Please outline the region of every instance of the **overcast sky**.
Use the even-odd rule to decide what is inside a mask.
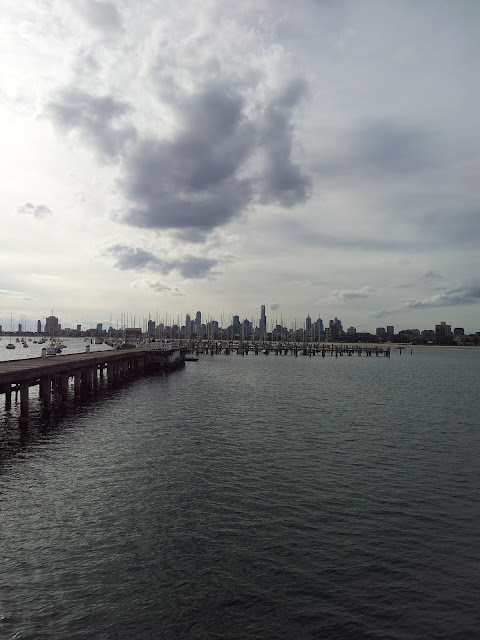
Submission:
[[[379,326],[427,329],[442,321],[472,331],[480,331],[480,82],[480,3],[476,0],[241,0],[141,0],[104,1],[100,0],[0,0],[0,126],[1,130],[0,321],[6,331],[26,318],[27,328],[53,312],[66,327],[118,324],[126,313],[137,318],[181,319],[197,311],[227,323],[233,314],[256,321],[265,303],[268,322],[299,323],[306,317],[340,318],[345,328],[373,331]]]

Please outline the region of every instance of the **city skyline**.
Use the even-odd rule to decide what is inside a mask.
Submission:
[[[185,331],[186,335],[198,333],[198,327],[207,327],[214,324],[221,331],[235,326],[240,334],[242,325],[249,324],[251,330],[257,331],[259,336],[263,337],[281,328],[290,331],[305,330],[307,335],[318,335],[334,325],[338,334],[366,333],[383,337],[397,335],[404,332],[435,332],[438,326],[445,325],[453,332],[460,329],[465,335],[479,334],[480,330],[470,331],[460,324],[454,325],[444,320],[437,321],[433,326],[420,328],[415,326],[401,327],[392,324],[358,329],[354,324],[345,323],[339,318],[312,318],[309,313],[303,320],[300,316],[290,320],[284,320],[282,315],[270,317],[266,314],[266,307],[262,303],[259,315],[250,318],[236,314],[222,314],[219,318],[199,310],[194,314],[187,313],[183,318],[181,316],[150,314],[146,317],[139,317],[134,314],[122,313],[115,323],[109,322],[92,323],[88,326],[78,324],[64,325],[59,317],[52,315],[45,317],[45,323],[40,318],[29,325],[25,318],[15,326],[12,320],[10,328],[0,322],[0,334],[17,333],[39,333],[55,334],[60,326],[62,331],[106,333],[110,329],[117,330],[136,327],[147,333],[158,327],[176,327]]]
[[[190,0],[178,5],[153,0],[144,4],[98,0],[66,3],[62,0],[4,0],[0,47],[0,125],[3,141],[0,252],[0,323],[5,331],[26,321],[32,325],[54,313],[65,327],[115,326],[122,314],[144,319],[149,316],[194,317],[197,310],[215,319],[238,313],[257,319],[264,304],[268,325],[275,316],[289,322],[340,317],[347,326],[370,332],[381,326],[428,329],[443,321],[470,334],[480,330],[480,252],[479,135],[477,114],[480,5],[463,0],[389,3],[376,0],[332,2],[265,0],[236,3]]]

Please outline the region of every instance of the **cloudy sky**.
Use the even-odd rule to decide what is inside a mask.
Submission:
[[[174,320],[201,310],[204,318],[229,319],[232,314],[257,321],[261,304],[266,304],[268,321],[302,322],[308,313],[314,319],[340,317],[344,326],[373,331],[379,326],[426,329],[443,320],[471,331],[480,331],[480,82],[480,3],[476,0],[241,0],[117,0],[0,0],[0,78],[1,178],[0,201],[0,322],[8,331],[11,319],[31,326],[53,312],[64,326],[118,324],[125,315]]]

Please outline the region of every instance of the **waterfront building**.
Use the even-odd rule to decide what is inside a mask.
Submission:
[[[454,328],[454,335],[464,336],[465,335],[464,328],[458,327],[456,328]]]
[[[436,342],[440,344],[443,343],[447,343],[451,341],[452,334],[451,329],[451,325],[447,325],[443,320],[439,325],[435,325],[435,338]]]
[[[327,329],[326,327],[325,333],[325,337],[326,341],[334,341],[338,340],[339,336],[338,328],[334,322],[335,321],[330,321],[331,323]]]
[[[394,336],[394,326],[390,325],[386,327],[386,330],[387,336],[392,337],[390,336]]]
[[[58,318],[52,315],[46,318],[45,328],[45,332],[48,336],[53,337],[59,334],[60,327],[58,322]]]
[[[140,342],[142,338],[142,328],[124,328],[123,331],[123,341],[131,343]]]
[[[155,337],[155,333],[156,325],[155,321],[151,320],[148,320],[147,327],[147,333],[149,338],[151,338]]]
[[[37,334],[41,334],[42,332],[42,327],[41,320],[37,320]]]
[[[379,327],[377,328],[376,329],[376,334],[375,334],[377,338],[385,338],[387,335],[387,333],[384,327]]]

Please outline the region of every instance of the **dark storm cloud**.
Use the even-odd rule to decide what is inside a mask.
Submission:
[[[305,200],[308,196],[309,180],[292,160],[293,127],[291,123],[292,111],[305,92],[305,85],[299,81],[290,83],[261,110],[248,110],[245,98],[227,81],[203,86],[196,94],[179,98],[173,107],[180,123],[180,131],[171,141],[152,137],[141,141],[125,162],[125,176],[120,185],[132,206],[124,218],[125,223],[140,227],[209,231],[242,214],[258,200],[265,203],[275,203],[288,207]],[[262,169],[248,170],[247,164],[256,154],[263,157]]]
[[[46,106],[47,113],[59,129],[67,133],[76,132],[86,142],[94,147],[101,155],[111,158],[118,156],[127,142],[135,140],[137,136],[135,128],[130,124],[122,124],[118,122],[131,111],[130,106],[125,102],[108,96],[98,97],[77,89],[67,87],[57,92],[53,98]]]
[[[219,69],[216,82],[196,78],[196,90],[191,94],[177,86],[163,99],[170,110],[177,129],[168,137],[154,130],[139,137],[136,129],[127,118],[135,117],[130,105],[124,101],[108,96],[99,97],[73,87],[66,87],[56,93],[47,105],[46,112],[59,130],[68,133],[74,132],[104,158],[121,162],[122,175],[117,184],[128,202],[121,220],[132,226],[153,229],[168,229],[182,232],[197,242],[204,241],[206,233],[242,215],[257,203],[270,204],[291,207],[306,200],[310,190],[310,179],[293,158],[294,125],[293,120],[294,110],[307,92],[307,85],[301,78],[285,82],[283,88],[275,92],[258,89],[259,75],[251,73],[247,83],[238,81]]]
[[[255,144],[255,129],[243,114],[244,101],[238,93],[225,86],[208,86],[200,93],[193,96],[177,109],[182,129],[172,141],[153,138],[142,140],[126,161],[126,174],[122,184],[127,198],[134,204],[124,219],[128,224],[141,227],[209,230],[226,222],[243,211],[252,198],[252,187],[249,181],[240,177],[240,171]]]
[[[264,117],[261,124],[260,143],[266,159],[265,170],[260,182],[260,200],[264,203],[278,203],[285,207],[290,207],[303,202],[308,198],[311,185],[310,178],[292,160],[293,127],[291,123],[292,111],[307,93],[307,85],[302,79],[296,79],[288,84],[283,91],[272,99],[265,110]]]
[[[120,14],[114,3],[98,0],[90,0],[80,5],[79,9],[85,20],[92,26],[102,31],[117,31],[123,29],[122,20]]]
[[[217,260],[188,255],[181,259],[173,260],[164,260],[156,256],[152,253],[141,248],[135,248],[120,244],[116,244],[107,248],[105,253],[113,257],[115,261],[113,266],[121,270],[126,270],[147,271],[159,273],[166,275],[176,269],[184,279],[198,279],[206,277],[217,263]]]
[[[47,217],[53,213],[47,206],[43,204],[37,205],[27,202],[26,204],[21,206],[17,210],[19,213],[31,215],[38,219],[42,219]]]
[[[477,304],[480,302],[480,284],[463,286],[446,290],[443,292],[422,300],[410,300],[405,303],[404,308],[411,309],[443,307]]]

